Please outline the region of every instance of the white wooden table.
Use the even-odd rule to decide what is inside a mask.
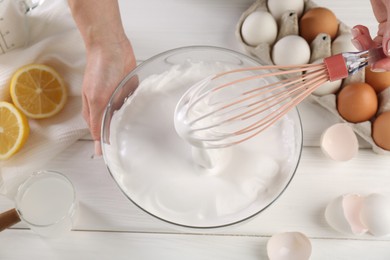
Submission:
[[[390,193],[390,157],[375,154],[368,148],[361,148],[357,157],[347,162],[334,162],[325,157],[318,146],[322,130],[339,121],[321,107],[307,101],[299,106],[304,128],[304,146],[300,163],[295,177],[285,193],[267,210],[245,223],[222,229],[201,230],[181,230],[148,215],[126,199],[110,176],[102,158],[93,158],[93,142],[87,137],[77,142],[47,165],[46,169],[55,169],[67,175],[75,185],[80,203],[79,217],[73,231],[67,236],[56,239],[44,239],[34,234],[21,223],[0,233],[0,259],[206,259],[267,259],[266,244],[270,237],[278,232],[297,231],[304,233],[310,238],[313,248],[312,259],[390,259],[390,238],[376,238],[370,235],[349,236],[338,233],[328,226],[324,217],[325,206],[335,197],[350,192],[365,194],[373,192]],[[242,12],[252,4],[253,0],[147,0],[121,0],[120,4],[125,27],[140,62],[162,51],[186,45],[214,45],[242,51],[234,36],[235,25]],[[367,25],[375,34],[376,23],[368,0],[350,0],[336,1],[316,0],[317,4],[330,8],[340,20],[350,26],[360,23]],[[0,198],[0,205],[5,207],[6,201]]]

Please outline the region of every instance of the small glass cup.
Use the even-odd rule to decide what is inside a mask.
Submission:
[[[34,173],[24,182],[19,186],[15,201],[15,207],[21,220],[22,220],[36,233],[45,237],[57,237],[72,229],[76,214],[78,204],[74,187],[70,180],[61,173],[53,171],[40,171]]]
[[[14,49],[26,46],[29,40],[29,29],[27,17],[30,12],[38,6],[42,4],[45,0],[0,0],[0,55]]]

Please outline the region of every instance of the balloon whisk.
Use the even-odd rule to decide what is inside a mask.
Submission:
[[[179,135],[193,145],[204,148],[222,148],[240,143],[253,137],[270,127],[324,83],[345,78],[355,73],[366,66],[386,57],[381,47],[361,52],[347,52],[325,58],[322,63],[284,66],[260,66],[236,69],[210,76],[194,84],[182,97],[178,103],[175,112],[175,128]]]

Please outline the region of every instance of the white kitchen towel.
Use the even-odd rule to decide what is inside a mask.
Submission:
[[[58,114],[51,118],[39,120],[30,119],[30,135],[25,145],[19,152],[9,159],[1,162],[0,179],[0,193],[12,197],[19,183],[34,171],[38,169],[80,138],[88,133],[88,128],[81,115],[81,88],[85,64],[85,48],[80,34],[72,17],[66,0],[44,1],[42,5],[31,11],[27,18],[30,35],[28,46],[13,50],[4,54],[0,55],[0,100],[10,101],[9,90],[9,82],[12,75],[19,67],[32,63],[42,63],[51,66],[63,76],[69,91],[69,97],[64,109]]]

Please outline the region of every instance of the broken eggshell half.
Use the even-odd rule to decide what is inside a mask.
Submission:
[[[312,250],[311,242],[306,235],[300,232],[284,232],[273,235],[270,239],[267,244],[267,253],[270,260],[309,260]]]
[[[325,213],[325,217],[329,225],[336,230],[345,234],[361,235],[368,232],[375,236],[385,236],[390,234],[390,200],[385,195],[374,193],[367,196],[362,196],[358,194],[348,194],[340,196],[331,201],[326,208]]]
[[[352,128],[346,123],[337,123],[326,129],[323,133],[321,137],[321,148],[324,154],[330,158],[336,161],[347,161],[351,159],[356,156],[358,152],[359,146],[358,140]]]

